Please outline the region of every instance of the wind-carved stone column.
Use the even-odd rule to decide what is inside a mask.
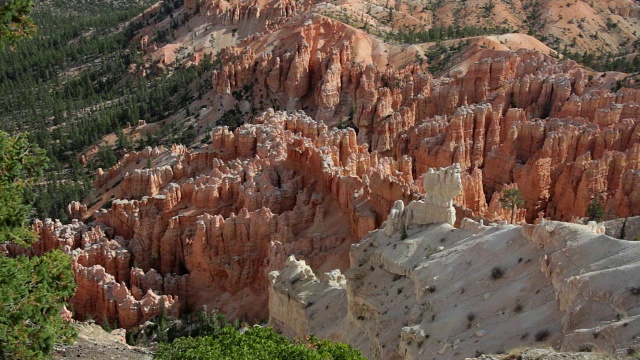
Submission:
[[[453,225],[456,219],[455,210],[453,206],[453,200],[463,189],[462,185],[460,164],[454,164],[448,167],[437,170],[431,169],[425,175],[423,183],[426,194],[422,200],[412,201],[405,208],[404,203],[400,200],[396,201],[384,225],[386,234],[389,236],[406,226],[415,224],[422,225],[426,224],[447,223]]]

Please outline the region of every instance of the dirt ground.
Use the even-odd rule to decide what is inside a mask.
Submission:
[[[150,360],[153,358],[152,353],[149,349],[134,347],[127,345],[125,339],[125,330],[121,329],[114,330],[110,333],[106,332],[98,325],[94,323],[79,323],[75,325],[78,330],[78,337],[76,343],[72,345],[57,345],[53,354],[53,359],[114,360],[124,359],[131,360]]]

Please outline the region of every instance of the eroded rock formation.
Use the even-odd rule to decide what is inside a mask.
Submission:
[[[68,226],[50,221],[34,224],[42,239],[30,250],[38,254],[58,247],[73,255],[77,274],[78,290],[71,303],[77,317],[118,318],[120,326],[132,327],[158,313],[163,303],[174,314],[188,305],[192,309],[206,305],[210,308],[219,308],[231,317],[267,318],[267,275],[269,271],[281,268],[289,255],[293,254],[304,259],[315,269],[347,268],[347,251],[350,244],[377,227],[395,199],[411,197],[412,177],[398,172],[408,166],[402,161],[397,162],[368,152],[366,146],[357,145],[355,131],[331,129],[301,113],[276,113],[272,111],[255,120],[255,124],[242,126],[233,132],[221,127],[212,132],[212,144],[209,150],[195,153],[177,145],[168,150],[150,149],[128,154],[113,168],[98,174],[96,182],[102,193],[116,196],[108,209],[93,210],[97,222],[89,227],[76,220]],[[79,204],[71,204],[70,212],[86,211]],[[142,169],[150,162],[158,165],[150,169]]]
[[[500,216],[499,210],[486,214],[495,193],[508,184],[515,184],[523,193],[526,203],[523,217],[531,223],[541,210],[550,218],[567,221],[583,215],[594,193],[600,193],[608,200],[607,209],[622,217],[640,206],[636,194],[627,186],[635,181],[634,172],[639,169],[637,150],[640,143],[639,107],[640,91],[628,89],[617,91],[589,90],[588,72],[572,61],[560,61],[532,50],[489,53],[472,44],[469,51],[482,59],[474,63],[462,62],[452,68],[451,77],[433,78],[426,65],[410,64],[401,69],[381,68],[374,62],[370,46],[364,47],[363,33],[327,18],[309,17],[304,20],[288,22],[273,33],[295,33],[276,51],[262,51],[262,41],[241,49],[230,48],[222,52],[221,59],[227,65],[213,74],[214,94],[222,102],[250,89],[246,98],[254,110],[287,105],[287,109],[304,109],[308,114],[329,124],[348,118],[358,130],[357,142],[368,146],[369,151],[392,156],[397,161],[407,158],[412,180],[432,169],[460,163],[465,191],[456,201],[472,211],[475,216]],[[336,35],[334,41],[315,46],[319,27]],[[310,47],[317,58],[310,62],[306,54]],[[299,87],[292,91],[291,78]]]
[[[388,44],[352,26],[319,14],[322,6],[310,1],[206,1],[187,1],[184,8],[176,10],[194,32],[178,31],[173,44],[155,44],[153,35],[162,22],[144,28],[133,42],[145,50],[150,64],[181,66],[174,50],[186,47],[190,66],[199,62],[205,49],[219,49],[210,77],[212,89],[194,104],[207,109],[202,118],[190,117],[200,132],[232,111],[247,123],[234,129],[216,126],[195,150],[179,145],[127,153],[114,167],[96,171],[95,195],[84,204],[72,203],[67,210],[78,220],[67,226],[51,221],[33,225],[42,238],[31,250],[7,249],[38,254],[58,247],[74,256],[79,287],[72,303],[77,317],[117,317],[122,326],[133,326],[156,314],[164,306],[174,314],[186,308],[219,308],[231,318],[266,319],[270,284],[278,281],[268,273],[292,262],[292,254],[316,272],[348,268],[350,244],[366,237],[386,220],[387,235],[375,232],[378,244],[396,237],[401,228],[434,223],[454,224],[454,211],[480,220],[499,221],[511,216],[499,205],[500,192],[516,185],[526,199],[516,221],[571,220],[582,216],[595,193],[605,198],[606,212],[620,216],[634,215],[640,207],[640,90],[606,90],[614,76],[594,73],[571,61],[560,61],[534,49],[485,49],[486,38],[471,39],[442,76],[433,76],[427,64],[414,61],[423,54],[419,47]],[[362,260],[393,274],[411,276],[417,271],[404,265],[421,265],[414,257],[399,266],[392,257],[398,252],[372,259],[352,253],[351,266]],[[359,324],[374,354],[389,354],[398,333],[374,334]],[[376,314],[377,303],[361,299],[361,313],[351,308],[349,320],[358,323]],[[521,238],[513,228],[486,228],[459,220],[479,231],[497,232],[507,229],[515,240]],[[315,327],[311,316],[287,329],[297,333]],[[409,332],[401,336],[407,354],[415,354],[409,339],[422,337]],[[431,227],[445,243],[451,226],[439,225]],[[289,321],[282,307],[274,317],[284,326]],[[535,301],[548,302],[555,290],[550,288]],[[517,251],[534,251],[519,240]],[[473,238],[460,236],[475,252]],[[305,275],[305,282],[316,284],[317,279]],[[432,250],[447,246],[429,242]],[[423,297],[424,290],[416,286],[413,291]],[[384,343],[393,344],[388,350],[379,346]],[[341,291],[317,285],[328,292]],[[413,296],[407,287],[403,294]]]
[[[352,247],[350,268],[345,272],[346,285],[335,286],[334,280],[320,281],[305,264],[294,260],[288,260],[283,270],[271,273],[270,297],[271,325],[293,337],[302,337],[310,334],[350,343],[363,351],[370,359],[423,359],[427,356],[439,359],[464,358],[480,353],[499,353],[508,349],[552,344],[564,351],[598,351],[610,353],[637,352],[636,332],[640,329],[638,291],[640,284],[637,264],[628,261],[640,254],[640,244],[597,234],[598,227],[542,220],[538,225],[500,225],[486,226],[465,218],[460,230],[446,223],[408,226],[405,240],[398,231],[390,235],[381,229],[373,232],[362,241]],[[333,319],[334,314],[344,314],[342,319]]]

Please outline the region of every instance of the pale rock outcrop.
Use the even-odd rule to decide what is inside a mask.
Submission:
[[[315,275],[310,267],[303,261],[298,261],[292,255],[285,261],[283,270],[269,272],[269,322],[271,326],[275,326],[287,336],[294,338],[302,338],[313,331],[325,327],[331,327],[331,323],[343,322],[346,312],[339,312],[330,314],[312,313],[306,309],[314,306],[320,308],[330,301],[340,301],[333,296],[337,294],[344,294],[346,279],[338,269],[324,275],[327,281],[321,281]],[[345,300],[344,295],[341,300]]]
[[[405,225],[403,215],[404,217],[405,206],[403,201],[397,200],[394,204],[385,223],[385,231],[388,236],[390,236],[397,231],[403,229]]]
[[[423,188],[425,192],[424,198],[420,200],[410,202],[405,208],[404,203],[400,200],[396,201],[385,224],[385,233],[390,236],[397,231],[412,225],[421,224],[447,223],[453,225],[456,219],[456,212],[453,206],[453,200],[463,190],[459,164],[455,164],[449,167],[437,170],[431,169],[425,175],[423,179]]]
[[[352,246],[350,267],[346,272],[346,289],[328,293],[314,293],[314,289],[325,289],[312,274],[305,272],[305,278],[313,279],[313,287],[298,286],[292,274],[300,267],[289,264],[281,271],[271,273],[270,292],[275,293],[277,314],[290,314],[270,323],[278,329],[289,330],[314,313],[312,321],[297,329],[296,336],[315,334],[350,343],[372,359],[423,359],[426,354],[436,359],[463,358],[479,353],[497,353],[505,349],[553,344],[563,351],[600,351],[610,353],[626,352],[638,348],[634,336],[640,328],[638,321],[640,306],[636,298],[640,281],[638,266],[631,260],[640,254],[640,247],[634,242],[618,240],[602,235],[597,227],[548,221],[536,225],[512,226],[486,226],[464,218],[462,230],[445,223],[409,226],[406,240],[400,239],[397,233],[390,236],[381,230],[373,232],[359,243]],[[332,316],[347,310],[346,320],[336,321]],[[288,313],[284,304],[295,310]]]
[[[462,181],[460,175],[460,164],[455,164],[450,167],[438,170],[430,169],[424,177],[424,184],[425,196],[423,200],[414,201],[409,204],[406,209],[406,225],[419,224],[430,224],[444,222],[453,225],[455,222],[455,211],[452,200],[462,192]]]

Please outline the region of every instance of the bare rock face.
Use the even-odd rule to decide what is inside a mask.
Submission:
[[[540,347],[552,343],[563,351],[594,351],[612,353],[632,351],[638,346],[633,334],[639,330],[637,290],[640,280],[637,267],[626,259],[636,257],[640,251],[638,244],[597,234],[590,226],[546,221],[537,225],[511,226],[485,226],[465,218],[461,229],[455,229],[447,223],[409,226],[407,239],[402,240],[398,231],[390,236],[385,231],[377,230],[351,248],[351,266],[346,272],[346,289],[329,292],[330,284],[318,280],[299,264],[289,261],[281,271],[271,273],[270,292],[273,296],[271,325],[296,336],[315,334],[354,345],[372,359],[423,359],[426,354],[437,359],[464,358],[479,353],[495,353],[518,347]],[[333,319],[334,314],[347,311],[343,320]],[[292,274],[305,273],[300,279]]]
[[[335,294],[345,302],[346,297],[337,294],[344,294],[346,279],[337,269],[325,274],[326,281],[322,281],[316,277],[311,268],[303,261],[296,260],[294,256],[290,256],[284,264],[284,268],[278,271],[272,271],[269,275],[269,323],[280,330],[287,336],[294,338],[300,338],[306,336],[316,329],[327,327],[332,328],[331,323],[345,322],[346,312],[337,312],[330,314],[312,313],[306,309],[314,306],[319,309],[329,305],[328,301],[335,301]],[[292,297],[293,293],[300,296]],[[304,296],[309,293],[309,297]],[[321,318],[321,322],[316,321]]]
[[[171,295],[158,295],[151,291],[147,292],[140,300],[136,300],[126,286],[124,282],[118,283],[113,276],[106,272],[102,266],[85,267],[81,265],[75,265],[77,287],[76,294],[70,302],[78,319],[84,320],[86,316],[97,317],[100,321],[116,319],[119,327],[130,328],[137,325],[162,313],[162,308],[166,308],[166,313],[172,316],[178,316],[178,298]]]

